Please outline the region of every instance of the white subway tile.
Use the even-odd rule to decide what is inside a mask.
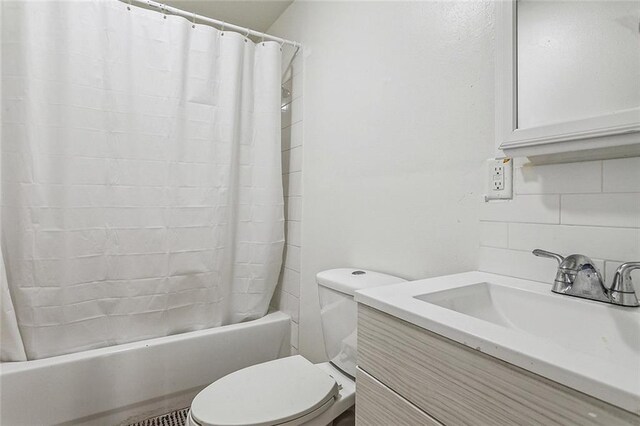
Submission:
[[[282,170],[282,174],[286,174],[290,173],[290,150],[287,150],[282,152],[281,151]]]
[[[286,151],[291,148],[291,146],[292,140],[291,142],[292,134],[292,126],[288,126],[290,127],[283,128],[281,131],[281,150],[282,152]]]
[[[292,148],[303,145],[303,122],[297,122],[290,127],[290,147]]]
[[[522,222],[535,223],[559,223],[560,213],[560,200],[559,195],[516,195],[513,200],[503,201],[494,201],[482,203],[480,210],[480,219],[486,221]]]
[[[303,86],[303,74],[299,73],[299,74],[294,75],[292,79],[292,88],[291,86],[292,99],[295,99],[301,97],[303,93],[302,94]]]
[[[302,146],[297,146],[299,147],[293,148],[286,152],[288,155],[288,173],[296,172],[302,170]]]
[[[514,168],[514,189],[517,194],[548,194],[571,193],[588,193],[601,192],[602,176],[601,170],[602,166],[601,161],[592,161],[590,162],[582,162],[563,164],[556,164],[536,166],[530,164],[526,164],[520,167]]]
[[[530,253],[536,247],[564,254],[581,253],[591,257],[610,283],[617,267],[621,261],[640,260],[640,158],[625,159],[566,164],[535,166],[522,162],[516,163],[514,188],[517,195],[512,202],[500,202],[484,203],[481,207],[481,220],[481,235],[479,269],[484,271],[525,278],[551,283],[557,266],[552,260],[537,258]],[[502,248],[506,237],[508,249]]]
[[[562,201],[561,222],[565,224],[640,228],[640,193],[631,193],[619,194],[605,193],[601,194],[562,195]]]
[[[287,304],[286,303],[287,308],[286,312],[291,316],[293,322],[297,324],[298,322],[299,324],[299,298],[293,296],[287,294],[289,293],[283,293],[288,295],[287,299],[288,299]]]
[[[542,259],[534,256],[528,252],[519,251],[499,248],[480,247],[479,266],[480,271],[539,281],[551,284],[555,276],[555,272],[557,268],[557,264],[548,259]]]
[[[603,188],[605,192],[640,192],[640,157],[617,159],[604,161],[603,166]]]
[[[300,272],[301,258],[301,251],[300,247],[289,245],[287,244],[285,247],[285,258],[284,262],[285,264],[285,268],[290,269],[299,273]]]
[[[301,247],[301,226],[300,222],[290,221],[286,221],[286,228],[285,237],[288,245],[292,245],[297,247]]]
[[[508,245],[508,224],[499,222],[480,222],[480,246],[497,247],[502,247],[506,248]]]
[[[291,102],[290,107],[291,119],[290,124],[294,124],[303,120],[303,108],[302,97],[295,99]]]
[[[635,258],[640,259],[640,229],[611,228],[603,227],[551,225],[510,223],[509,228],[509,248],[513,249],[530,251],[536,248],[540,248],[566,255],[578,253],[586,255],[591,258],[612,259]]]
[[[286,215],[286,220],[295,221],[301,221],[302,217],[302,197],[285,197]]]
[[[543,282],[548,284],[552,284],[556,274],[558,263],[552,259],[543,258],[537,257],[527,251],[522,251],[498,248],[484,247],[480,247],[479,270],[492,273]],[[592,259],[596,267],[602,272],[604,268],[604,262],[599,259]]]
[[[285,128],[290,126],[292,123],[292,102],[281,107],[281,128]]]
[[[283,178],[285,185],[285,195],[291,197],[298,196],[302,196],[302,172],[295,172],[287,175]]]
[[[300,283],[300,274],[296,271],[289,268],[285,267],[282,272],[282,291],[286,292],[296,297],[299,297]]]
[[[279,310],[289,315],[294,323],[299,323],[299,299],[290,294],[285,292],[281,292],[279,298],[278,303],[275,307]]]

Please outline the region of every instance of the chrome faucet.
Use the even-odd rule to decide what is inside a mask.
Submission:
[[[620,265],[615,274],[611,287],[606,287],[600,273],[591,259],[584,255],[576,254],[565,257],[558,254],[539,249],[532,251],[535,256],[551,258],[557,260],[559,265],[552,289],[552,292],[629,307],[638,307],[640,304],[632,283],[630,272],[640,268],[640,262],[628,262]]]

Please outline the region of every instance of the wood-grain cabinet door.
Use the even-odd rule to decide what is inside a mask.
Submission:
[[[421,410],[362,370],[358,368],[356,376],[357,385],[356,400],[356,426],[378,426],[383,425],[406,426],[442,426],[442,424]]]
[[[364,305],[359,305],[358,330],[358,366],[368,374],[435,419],[446,425],[493,426],[505,425],[558,426],[640,426],[640,416],[614,406],[460,344]],[[357,399],[364,401],[369,396],[360,394],[369,388],[357,383]]]

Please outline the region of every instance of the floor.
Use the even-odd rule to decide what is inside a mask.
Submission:
[[[129,426],[185,426],[189,407],[177,410],[155,417],[146,419],[139,422],[128,425]]]

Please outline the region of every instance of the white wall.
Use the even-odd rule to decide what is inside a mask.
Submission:
[[[483,188],[483,161],[493,153],[493,4],[485,2],[313,2],[295,1],[270,29],[271,33],[302,42],[305,46],[303,99],[304,121],[303,185],[304,189],[300,301],[300,352],[315,361],[324,359],[315,274],[323,269],[347,266],[373,269],[412,279],[477,269],[479,234],[479,201]]]
[[[537,247],[566,255],[577,253],[585,254],[593,259],[609,285],[619,264],[625,261],[640,261],[640,157],[626,159],[534,166],[518,159],[514,172],[515,197],[512,201],[486,203],[481,206],[482,231],[479,266],[480,270],[552,283],[558,263],[553,260],[535,257],[530,252]],[[640,270],[633,273],[637,290],[640,291]]]

